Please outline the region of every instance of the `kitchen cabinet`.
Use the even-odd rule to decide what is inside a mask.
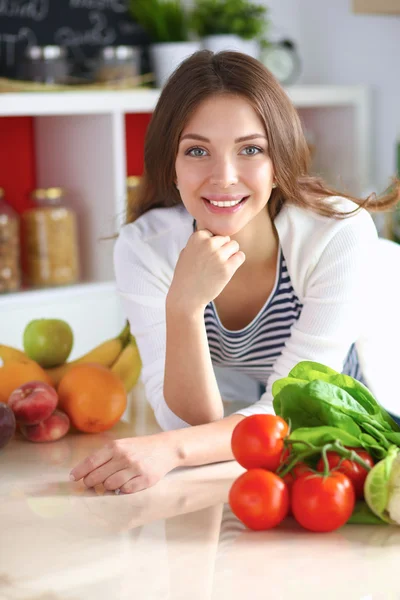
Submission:
[[[361,14],[400,14],[400,0],[353,0],[353,12]]]
[[[110,315],[109,294],[114,294],[113,273],[113,248],[116,236],[124,220],[127,175],[140,175],[143,167],[143,144],[146,128],[161,91],[154,89],[140,89],[131,91],[97,91],[0,94],[0,187],[5,187],[6,196],[19,211],[24,208],[23,190],[34,187],[62,186],[69,191],[67,199],[79,218],[82,265],[82,281],[79,285],[50,290],[22,291],[0,297],[0,321],[1,343],[21,346],[21,328],[40,313],[44,316],[57,313],[60,319],[69,315],[78,326],[82,319],[73,307],[91,289],[98,302],[96,316],[103,315],[95,330],[89,315],[88,321],[92,337],[103,337],[111,329],[107,324]],[[316,147],[313,169],[339,188],[357,194],[369,192],[374,183],[371,165],[371,90],[364,86],[329,86],[306,85],[286,87],[287,93],[297,108],[312,143]],[[76,342],[74,355],[89,349],[92,344],[87,333],[85,344]],[[121,320],[115,299],[111,320]],[[82,300],[81,311],[90,306]],[[106,305],[102,311],[102,294]],[[23,326],[21,320],[24,308]]]

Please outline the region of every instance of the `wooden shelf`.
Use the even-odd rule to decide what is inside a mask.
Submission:
[[[45,116],[102,114],[115,112],[130,113],[153,112],[161,91],[157,89],[140,89],[129,91],[100,91],[28,93],[8,93],[0,94],[0,116]],[[303,85],[299,86],[289,86],[285,89],[295,106],[300,107],[343,106],[356,104],[363,100],[367,91],[364,86],[332,86]]]

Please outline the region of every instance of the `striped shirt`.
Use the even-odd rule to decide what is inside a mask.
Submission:
[[[247,375],[260,383],[260,390],[262,394],[275,363],[284,348],[286,340],[290,337],[292,325],[297,321],[301,313],[302,305],[294,291],[281,247],[278,253],[277,269],[274,287],[269,297],[255,318],[243,329],[232,331],[225,328],[220,321],[214,302],[210,302],[206,307],[204,315],[205,324],[212,363],[221,367],[228,367]],[[345,360],[342,372],[364,382],[358,360],[356,346],[352,344]]]

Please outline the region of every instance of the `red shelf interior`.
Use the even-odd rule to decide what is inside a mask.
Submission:
[[[4,188],[6,201],[10,204],[20,213],[30,206],[30,201],[29,194],[36,186],[36,179],[33,117],[1,117],[0,122],[0,187]]]
[[[144,165],[144,143],[146,131],[151,118],[151,113],[141,113],[139,114],[129,114],[125,115],[126,147],[126,157],[127,163],[126,167],[128,176],[142,176]]]
[[[34,122],[32,117],[1,117],[0,122],[0,185],[5,191],[5,199],[20,213],[30,206],[30,192],[37,187],[35,160]],[[144,147],[145,134],[151,118],[151,112],[141,114],[127,114],[125,118],[126,138],[127,175],[142,175],[143,171]]]

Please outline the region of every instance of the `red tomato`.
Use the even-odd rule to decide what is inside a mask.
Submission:
[[[249,528],[255,530],[264,530],[272,528],[279,524],[288,514],[289,506],[289,494],[288,489],[284,481],[273,472],[262,469],[251,469],[237,478],[231,487],[229,494],[229,503],[233,513]]]
[[[364,489],[364,483],[368,473],[368,471],[360,465],[355,462],[345,458],[337,470],[347,476],[352,481],[357,499],[362,499],[364,495],[363,491]],[[330,470],[338,466],[341,459],[340,455],[332,451],[326,453]],[[375,464],[369,453],[362,449],[358,448],[348,448],[353,450],[371,467]],[[317,465],[317,471],[324,472],[324,464],[322,456]]]
[[[294,482],[294,478],[292,473],[291,472],[287,472],[282,478],[282,479],[286,484],[290,493],[292,486]]]
[[[267,414],[258,414],[247,417],[238,423],[233,431],[231,441],[231,446],[233,454],[238,463],[246,469],[259,468],[264,468],[273,471],[277,469],[280,463],[282,453],[284,448],[283,441],[288,432],[288,426],[286,422],[278,416]]]
[[[314,473],[310,466],[305,463],[301,461],[295,465],[291,471],[292,474],[295,480],[301,476]]]
[[[352,514],[355,503],[355,494],[353,486],[349,478],[341,472],[334,472],[327,476],[319,475],[306,475],[296,479],[292,487],[291,502],[292,513],[299,524],[309,530],[317,532],[326,532],[335,530],[345,524]]]

